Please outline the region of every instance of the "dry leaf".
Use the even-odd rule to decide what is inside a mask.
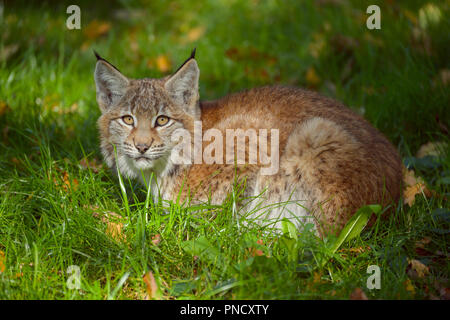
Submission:
[[[108,32],[111,28],[111,24],[108,22],[103,21],[93,20],[83,29],[83,32],[87,39],[92,40],[94,40],[103,35],[107,34]]]
[[[414,259],[410,260],[409,259],[409,263],[411,268],[409,273],[412,278],[422,278],[426,275],[429,274],[429,270],[428,266],[424,265],[423,263],[418,260]]]
[[[313,275],[313,283],[318,284],[322,283],[323,282],[321,278],[322,276],[323,275],[319,272],[314,272]]]
[[[413,170],[407,170],[404,166],[403,171],[403,176],[404,188],[405,188],[403,192],[404,204],[409,204],[407,205],[412,206],[415,200],[415,196],[418,194],[423,194],[427,197],[430,197],[432,194],[430,190],[426,187],[425,183],[422,178],[416,177]]]
[[[159,71],[163,73],[165,73],[171,70],[171,63],[169,59],[166,55],[159,55],[156,59],[156,65]]]
[[[404,283],[405,289],[413,294],[415,293],[415,289],[410,279],[407,279]]]
[[[423,239],[416,241],[415,246],[417,248],[424,248],[425,246],[426,245],[430,243],[431,242],[431,238],[427,237],[424,237]]]
[[[404,204],[409,204],[407,205],[412,206],[415,200],[415,196],[418,194],[423,194],[427,197],[431,197],[431,193],[427,188],[425,184],[420,183],[413,186],[407,187],[404,191],[403,195],[404,199]]]
[[[0,117],[6,113],[7,112],[11,110],[7,103],[3,101],[0,101]]]
[[[311,37],[313,37],[313,41],[309,44],[308,49],[309,52],[311,56],[317,59],[320,57],[324,50],[326,46],[326,40],[324,35],[320,33],[316,33]]]
[[[6,260],[5,255],[3,251],[0,251],[0,273],[3,273],[4,272],[6,268],[5,264]]]
[[[426,156],[440,156],[447,147],[447,143],[443,142],[428,142],[420,147],[416,155],[417,158],[422,158]]]
[[[100,211],[98,206],[93,206],[89,209],[93,210],[93,217],[100,218],[102,222],[107,224],[106,233],[116,240],[121,241],[125,241],[126,237],[123,233],[123,224],[120,220],[124,218],[116,213],[111,211],[99,212]]]
[[[54,184],[59,188],[64,190],[66,192],[70,191],[74,191],[78,189],[78,185],[79,185],[78,181],[76,178],[72,179],[70,179],[69,173],[58,168],[55,168],[57,172],[61,173],[60,179],[59,179],[55,177],[53,179]]]
[[[350,300],[368,300],[368,299],[366,295],[362,289],[358,287],[359,288],[355,288],[353,292],[352,292],[350,296]]]
[[[305,77],[306,82],[309,87],[315,87],[320,84],[321,80],[320,78],[313,67],[310,67],[307,71]]]
[[[149,271],[144,275],[143,280],[146,286],[146,290],[148,294],[148,298],[151,299],[155,299],[160,300],[161,298],[161,293],[154,277],[153,272]]]
[[[187,38],[189,42],[193,42],[197,40],[203,35],[205,31],[205,27],[201,26],[191,29],[187,34]]]

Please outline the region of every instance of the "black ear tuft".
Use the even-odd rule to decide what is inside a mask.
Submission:
[[[95,56],[97,59],[97,61],[103,61],[105,62],[116,70],[120,72],[120,70],[112,64],[105,59],[100,56],[94,49],[93,52]]]
[[[191,53],[190,57],[174,72],[174,74],[178,72],[186,63],[192,59],[195,59],[196,49],[197,48],[194,48]]]
[[[191,55],[189,59],[187,60],[194,59],[195,58],[196,48],[194,48],[191,53]]]
[[[104,60],[94,49],[93,52],[95,56],[97,59],[98,60]]]

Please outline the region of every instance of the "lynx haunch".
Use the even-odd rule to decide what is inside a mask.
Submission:
[[[320,234],[339,231],[357,209],[366,204],[379,204],[386,205],[397,202],[400,196],[402,175],[401,160],[396,150],[386,138],[365,120],[340,103],[312,92],[297,88],[277,86],[257,88],[234,94],[212,101],[199,101],[199,71],[194,52],[173,75],[159,79],[131,79],[123,75],[111,64],[96,54],[97,62],[94,76],[96,85],[97,99],[102,114],[98,121],[103,156],[110,167],[117,167],[121,173],[128,177],[149,181],[152,175],[152,191],[155,197],[159,195],[164,199],[174,200],[181,194],[182,200],[189,197],[192,202],[209,202],[220,205],[231,192],[236,181],[245,181],[244,197],[253,198],[247,210],[260,223],[272,222],[279,228],[281,218],[288,218],[300,227],[304,221],[312,220]],[[244,147],[245,159],[256,158],[256,163],[230,163],[226,161],[211,163],[173,163],[171,156],[178,148],[180,141],[172,138],[176,130],[182,129],[194,136],[194,124],[200,121],[204,130],[213,129],[225,136],[229,129],[245,131],[251,129],[255,132],[270,132],[275,129],[279,135],[276,148],[270,145],[272,140],[268,137],[268,150],[279,152],[279,170],[270,175],[261,174],[261,170],[267,166],[252,148]],[[207,149],[211,142],[203,140],[202,150]],[[225,148],[221,154],[224,158],[227,152]],[[235,147],[234,152],[243,152]],[[284,203],[278,206],[269,206],[278,203]],[[251,208],[266,208],[257,211]]]

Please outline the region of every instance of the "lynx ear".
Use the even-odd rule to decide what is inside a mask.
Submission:
[[[195,57],[195,48],[189,58],[182,65],[165,83],[165,88],[171,97],[177,104],[186,108],[189,113],[195,113],[197,109],[197,104],[199,97],[198,86],[199,76],[200,72]]]
[[[94,51],[97,58],[97,62],[94,74],[94,77],[96,85],[96,93],[97,101],[102,112],[106,111],[109,108],[113,105],[122,97],[129,85],[129,80],[125,76],[120,73],[120,71],[111,64],[102,58]]]

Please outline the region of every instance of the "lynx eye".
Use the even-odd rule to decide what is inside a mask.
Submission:
[[[123,116],[122,119],[124,123],[128,125],[132,125],[134,124],[134,120],[132,116],[126,115],[127,116]]]
[[[159,116],[156,120],[156,125],[158,126],[162,126],[166,125],[169,121],[169,118],[166,116]]]

